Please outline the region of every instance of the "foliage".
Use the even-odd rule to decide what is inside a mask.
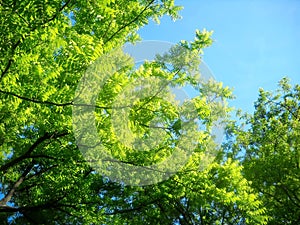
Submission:
[[[300,218],[300,171],[299,167],[300,163],[299,146],[300,136],[300,122],[299,124],[300,112],[299,108],[300,102],[300,86],[296,84],[293,88],[289,83],[288,79],[285,78],[280,81],[280,88],[274,93],[265,91],[260,88],[259,97],[255,104],[255,111],[252,116],[247,115],[245,123],[247,130],[242,130],[237,127],[231,127],[231,131],[235,133],[230,155],[233,154],[241,159],[242,164],[244,168],[243,172],[248,180],[251,181],[253,188],[260,193],[260,197],[264,204],[270,217],[269,224],[299,224]]]
[[[261,224],[266,223],[265,210],[254,190],[242,176],[240,167],[229,158],[225,163],[222,158],[210,159],[206,153],[216,154],[220,150],[209,135],[214,121],[227,118],[229,110],[225,103],[215,102],[210,99],[218,98],[222,100],[232,97],[229,89],[216,82],[200,83],[198,79],[201,49],[211,44],[210,32],[197,30],[195,39],[192,43],[184,42],[172,48],[168,55],[157,56],[156,62],[147,62],[135,71],[130,63],[123,67],[108,80],[97,98],[96,121],[99,136],[103,142],[106,150],[116,158],[132,165],[147,165],[162,161],[172,154],[180,137],[184,136],[183,125],[189,117],[179,118],[179,108],[164,101],[165,92],[135,102],[129,113],[130,117],[129,125],[134,137],[147,137],[152,120],[156,115],[164,125],[161,146],[150,150],[138,154],[117,141],[116,132],[112,130],[112,103],[121,91],[129,84],[141,78],[162,78],[174,86],[192,85],[199,94],[192,101],[196,114],[190,118],[197,118],[205,127],[190,134],[198,141],[190,144],[187,139],[182,145],[187,149],[194,145],[193,153],[182,168],[168,180],[147,186],[126,186],[101,175],[84,158],[77,144],[72,126],[72,109],[77,85],[87,69],[100,57],[129,41],[133,42],[138,40],[137,29],[146,24],[150,18],[157,20],[164,15],[169,15],[174,19],[179,18],[177,13],[180,8],[171,0],[140,0],[46,1],[42,2],[37,0],[13,1],[7,0],[0,3],[0,101],[0,190],[0,219],[3,224],[182,224]],[[133,141],[128,140],[129,144],[136,146]]]
[[[115,197],[115,202],[108,210],[112,217],[108,217],[108,224],[139,224],[143,223],[148,224],[264,224],[266,220],[264,213],[264,209],[246,180],[242,177],[241,170],[237,163],[229,160],[222,165],[214,163],[199,173],[199,164],[193,163],[194,166],[190,166],[180,172],[170,179],[157,185],[149,185],[125,198],[129,201],[123,201],[126,189],[119,194],[119,198],[114,195],[108,198]],[[115,222],[120,220],[120,223]]]

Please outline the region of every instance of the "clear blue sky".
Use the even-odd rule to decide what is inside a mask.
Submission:
[[[287,76],[291,78],[293,84],[300,83],[300,0],[294,0],[205,0],[177,0],[175,4],[185,6],[180,14],[184,17],[174,22],[168,17],[163,18],[160,25],[151,22],[149,25],[141,29],[139,33],[144,40],[159,40],[168,41],[176,43],[181,40],[193,40],[196,29],[201,29],[214,30],[213,38],[214,42],[212,46],[204,50],[204,60],[212,71],[216,79],[223,82],[226,85],[234,88],[234,95],[238,98],[230,103],[231,105],[249,112],[253,112],[253,103],[257,98],[260,86],[266,90],[276,90],[278,81],[283,77]]]

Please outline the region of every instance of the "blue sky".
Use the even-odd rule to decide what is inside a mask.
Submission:
[[[144,40],[157,40],[168,41],[176,43],[181,40],[193,40],[196,29],[201,29],[214,30],[213,38],[214,42],[212,46],[204,50],[204,60],[212,71],[216,79],[223,82],[226,85],[234,88],[234,94],[237,98],[229,104],[245,111],[254,112],[253,104],[258,95],[258,89],[261,87],[267,90],[276,90],[278,81],[283,77],[287,76],[291,78],[293,84],[300,83],[300,1],[296,0],[215,0],[208,1],[198,0],[177,0],[175,4],[185,6],[180,14],[184,17],[174,23],[169,17],[164,17],[159,25],[151,22],[149,25],[141,29],[139,33]]]

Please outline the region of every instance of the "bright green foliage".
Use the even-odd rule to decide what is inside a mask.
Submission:
[[[266,224],[267,217],[263,216],[265,211],[261,201],[258,200],[258,195],[254,193],[245,178],[242,178],[241,169],[236,162],[229,161],[222,165],[217,163],[213,163],[204,170],[199,171],[199,162],[202,161],[198,158],[197,163],[194,162],[170,179],[157,185],[146,186],[132,193],[124,199],[127,189],[120,193],[113,193],[116,195],[109,195],[109,199],[115,196],[113,207],[109,207],[109,216],[107,224],[202,224]]]
[[[185,135],[182,128],[189,118],[197,118],[204,128],[191,133],[197,141],[191,144],[187,140],[183,143],[187,150],[194,145],[195,149],[187,164],[169,179],[157,184],[141,187],[125,186],[111,180],[99,173],[87,163],[76,144],[72,124],[72,110],[77,85],[87,69],[101,56],[121,46],[126,42],[138,40],[137,29],[146,24],[150,18],[155,20],[164,15],[169,15],[174,19],[179,18],[177,12],[180,8],[171,0],[137,0],[45,1],[33,0],[15,1],[5,0],[0,3],[0,186],[0,224],[197,224],[261,224],[265,222],[264,209],[256,194],[241,175],[241,167],[229,160],[225,163],[219,158],[212,160],[206,153],[217,155],[218,147],[209,136],[213,123],[219,119],[226,119],[229,110],[223,101],[231,96],[229,89],[216,82],[199,83],[199,53],[212,42],[210,38],[211,33],[206,31],[196,31],[196,40],[190,43],[184,42],[172,49],[169,54],[158,56],[156,62],[147,62],[137,70],[133,70],[132,65],[126,65],[108,80],[97,98],[95,114],[98,133],[107,151],[116,158],[129,164],[146,165],[162,161],[172,154],[179,138]],[[152,149],[138,154],[128,147],[118,143],[112,122],[119,123],[118,118],[112,120],[112,103],[125,87],[139,78],[152,78],[164,78],[172,86],[182,86],[188,84],[194,87],[198,94],[186,108],[194,106],[196,114],[190,115],[188,110],[182,112],[183,118],[179,116],[180,108],[163,99],[169,93],[163,89],[160,94],[137,100],[129,110],[130,119],[127,125],[133,132],[133,137],[145,138],[145,144]],[[156,124],[163,124],[160,147],[153,148],[152,143],[147,141],[147,136],[153,131],[151,121],[155,118],[159,118]],[[135,146],[133,140],[127,140],[129,144]],[[222,101],[214,102],[216,98]]]
[[[253,116],[246,116],[246,126],[250,129],[236,131],[236,139],[232,147],[234,154],[241,158],[245,176],[252,183],[252,187],[259,193],[270,217],[269,224],[299,224],[300,220],[300,154],[299,150],[300,140],[300,112],[299,108],[300,102],[300,86],[298,85],[291,87],[287,78],[280,80],[280,89],[273,93],[260,90],[259,97],[255,104],[255,111]]]

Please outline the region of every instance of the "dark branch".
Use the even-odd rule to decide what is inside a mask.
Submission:
[[[23,100],[28,101],[35,103],[50,105],[59,106],[66,106],[73,105],[73,102],[63,103],[56,103],[48,101],[43,101],[36,99],[29,98],[24,96],[21,96],[17,94],[11,92],[0,90],[0,94],[1,93],[5,94],[10,95]]]
[[[8,71],[13,61],[13,60],[11,57],[8,61],[8,62],[5,68],[1,73],[0,80],[1,81],[2,79]],[[13,55],[16,49],[23,40],[24,40],[25,36],[21,37],[12,47],[12,55]]]
[[[54,139],[65,136],[69,134],[68,132],[59,133],[53,132],[55,133],[50,133],[46,132],[43,136],[39,137],[29,148],[24,154],[16,158],[5,164],[0,167],[0,171],[4,172],[12,166],[20,162],[29,157],[32,152],[42,143],[46,140],[53,139]]]
[[[32,168],[33,167],[33,163],[29,164],[31,165],[28,165],[20,177],[15,183],[11,189],[5,197],[0,200],[0,205],[2,205],[2,206],[7,204],[7,202],[9,202],[13,196],[13,195],[18,187],[21,185],[25,178]]]
[[[101,106],[90,104],[84,104],[74,103],[73,101],[65,103],[57,103],[49,101],[43,101],[36,99],[30,98],[16,94],[15,93],[6,91],[0,90],[0,93],[13,96],[22,100],[31,102],[39,104],[50,105],[61,107],[70,106],[78,106],[89,107],[93,107],[99,109],[120,109],[124,108],[133,107],[130,105],[115,107],[111,107]]]
[[[116,35],[124,29],[132,24],[137,21],[140,17],[151,5],[156,0],[151,0],[145,7],[134,19],[127,23],[122,26],[107,39],[104,43],[104,45],[108,42],[112,40]]]
[[[50,18],[44,23],[43,24],[39,24],[39,26],[32,27],[28,34],[23,35],[16,43],[12,46],[11,53],[12,54],[5,68],[1,73],[0,78],[0,82],[4,76],[5,76],[9,69],[13,61],[12,57],[14,54],[16,49],[20,44],[20,43],[24,41],[26,37],[27,37],[33,32],[40,26],[40,27],[44,27],[50,22],[54,20],[58,17],[59,13],[61,13],[67,6],[71,1],[72,0],[67,0],[65,4],[59,9],[57,13]]]
[[[54,15],[50,18],[43,24],[41,25],[44,26],[48,23],[54,20],[58,17],[59,13],[60,13],[70,4],[71,0],[67,0],[64,5],[61,6],[57,12],[58,13],[54,13],[56,14]]]

